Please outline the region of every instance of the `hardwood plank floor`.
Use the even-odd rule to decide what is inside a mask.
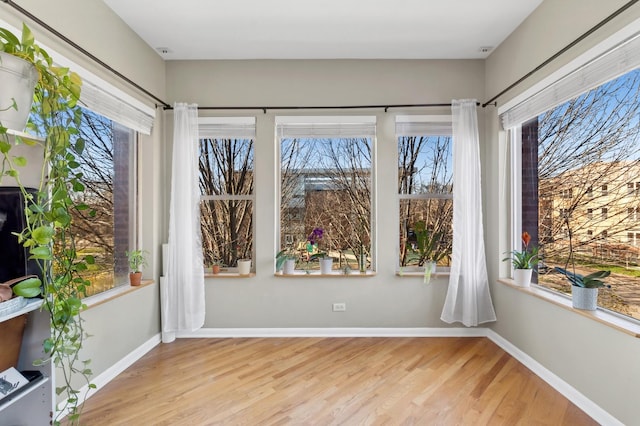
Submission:
[[[82,425],[399,425],[597,425],[594,421],[547,384],[486,338],[252,338],[248,339],[182,339],[156,347],[86,402],[82,418]]]

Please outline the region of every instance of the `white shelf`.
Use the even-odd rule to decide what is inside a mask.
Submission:
[[[29,299],[27,305],[20,309],[16,311],[9,314],[0,316],[0,322],[3,322],[24,314],[31,312],[39,308],[44,303],[43,299],[33,298],[34,299]]]
[[[0,402],[0,411],[1,411],[9,407],[15,403],[17,403],[22,399],[28,396],[32,393],[37,391],[43,385],[49,381],[49,377],[43,375],[43,376],[30,382],[24,386],[25,389],[22,388],[17,390],[13,393],[3,398]]]
[[[14,136],[17,136],[23,139],[27,139],[31,141],[42,142],[46,141],[44,139],[24,132],[11,129],[7,129],[7,134]]]

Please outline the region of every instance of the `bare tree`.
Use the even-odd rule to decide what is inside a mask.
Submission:
[[[640,166],[640,125],[638,119],[640,108],[640,72],[636,71],[598,87],[539,116],[538,135],[538,159],[537,177],[535,168],[529,170],[530,175],[522,176],[526,180],[539,179],[539,241],[547,258],[556,258],[566,252],[568,225],[576,238],[574,242],[577,250],[589,251],[606,246],[619,252],[624,249],[628,231],[637,228],[640,223],[634,216],[640,198],[635,198]]]
[[[448,263],[451,255],[453,206],[451,195],[453,187],[450,164],[451,156],[451,137],[405,136],[399,138],[398,152],[399,164],[399,194],[406,196],[417,195],[422,197],[402,197],[400,204],[400,265],[416,264],[421,267],[426,259],[439,259]],[[424,222],[431,249],[431,253],[425,253],[412,261],[409,258],[410,248],[416,244],[415,226],[420,220]]]
[[[253,139],[244,139],[223,138],[225,139],[200,139],[199,176],[199,184],[203,199],[201,206],[201,225],[205,263],[219,261],[229,266],[234,266],[239,258],[251,258],[253,239],[253,206],[250,197],[253,192],[254,181],[253,160]]]

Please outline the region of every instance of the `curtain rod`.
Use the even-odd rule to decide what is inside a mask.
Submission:
[[[384,108],[385,113],[391,108],[410,108],[433,107],[451,107],[452,103],[427,103],[425,104],[399,104],[377,105],[355,105],[333,106],[235,106],[231,107],[215,106],[198,106],[197,110],[261,110],[266,114],[267,110],[290,110],[313,109],[367,109]],[[166,110],[172,110],[174,107],[168,105],[163,107]],[[492,104],[485,104],[483,107],[490,105],[496,106],[496,102]],[[476,102],[477,107],[481,105],[479,102]]]
[[[560,50],[529,72],[493,97],[481,106],[485,107],[490,104],[496,104],[495,100],[527,79],[560,56],[583,40],[619,15],[638,2],[640,0],[631,0],[607,17]]]
[[[4,3],[12,7],[63,41],[89,58],[101,66],[127,83],[151,98],[159,103],[156,107],[160,106],[167,107],[170,105],[115,69],[70,39],[30,12],[15,3],[11,0],[0,0]]]

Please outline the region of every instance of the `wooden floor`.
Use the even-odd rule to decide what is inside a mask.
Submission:
[[[178,339],[175,343],[159,345],[87,401],[83,410],[82,425],[110,425],[362,425],[596,425],[594,421],[530,371],[486,338],[255,338],[251,339]]]

